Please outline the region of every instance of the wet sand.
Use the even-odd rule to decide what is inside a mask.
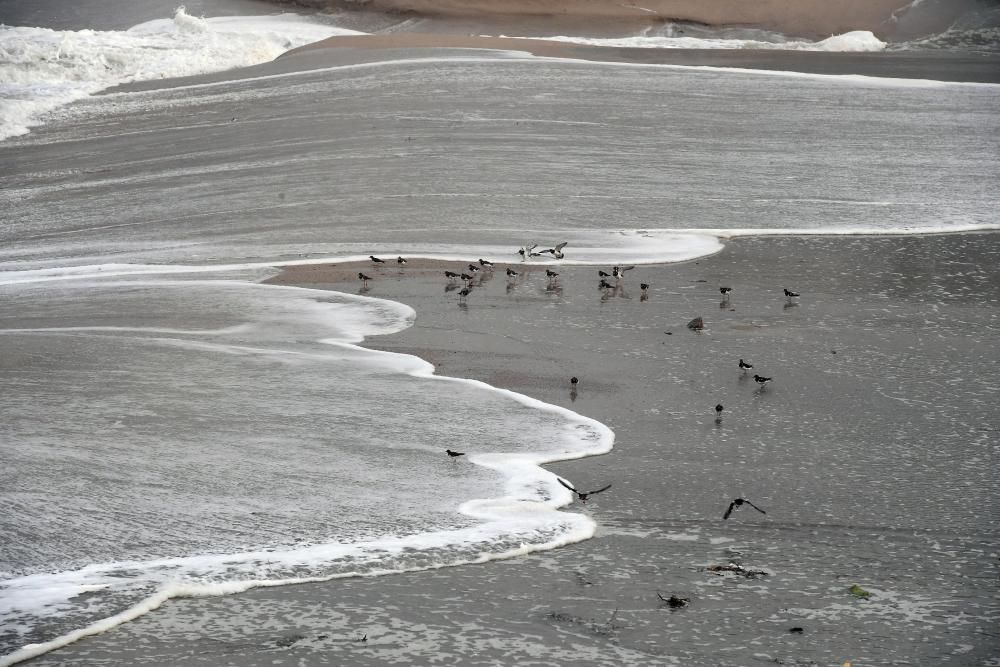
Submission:
[[[991,460],[998,423],[991,380],[981,369],[995,367],[1000,336],[1000,234],[907,237],[736,238],[718,255],[670,266],[638,266],[613,293],[597,289],[597,268],[560,266],[558,280],[550,284],[542,266],[516,266],[523,276],[509,285],[500,266],[476,285],[463,306],[436,263],[413,260],[401,269],[397,264],[301,267],[271,280],[396,299],[417,309],[417,323],[405,332],[366,341],[373,348],[421,355],[443,374],[484,380],[597,418],[616,430],[616,448],[608,455],[551,466],[554,471],[584,489],[614,483],[609,491],[566,509],[589,513],[600,525],[594,540],[506,561],[406,574],[257,590],[235,596],[174,601],[131,623],[42,657],[38,665],[147,664],[458,664],[693,665],[812,664],[981,664],[1000,655],[996,637],[997,478]],[[775,381],[762,391],[736,367],[741,356]],[[748,497],[767,511],[765,516],[743,507],[725,522],[721,515],[734,496]],[[753,577],[707,570],[732,561],[767,574]],[[470,443],[441,443],[443,467],[469,464],[446,459],[444,448],[469,449]],[[689,606],[673,610],[656,595],[689,597]],[[691,332],[684,323],[703,315],[707,329]],[[854,583],[872,592],[868,601],[848,593]],[[356,278],[358,269],[374,277],[365,291]],[[788,302],[781,287],[797,289],[804,296]],[[721,301],[719,285],[734,287],[729,301]],[[567,380],[574,374],[582,380],[575,394]],[[646,300],[637,285],[651,283]],[[725,404],[721,422],[712,408]]]

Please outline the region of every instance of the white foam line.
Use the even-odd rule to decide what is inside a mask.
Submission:
[[[106,93],[105,96],[151,94],[165,91],[191,90],[264,81],[319,73],[404,65],[456,63],[548,63],[555,62],[588,66],[602,66],[647,69],[665,69],[714,73],[723,72],[821,80],[849,84],[870,84],[882,86],[917,87],[941,87],[962,86],[998,88],[1000,84],[975,82],[958,82],[845,74],[827,74],[763,69],[669,64],[663,63],[637,63],[543,56],[538,56],[524,50],[462,47],[433,47],[444,50],[467,51],[483,51],[496,54],[492,57],[478,56],[432,56],[416,58],[392,59],[323,67],[250,77],[176,86],[149,90]]]
[[[323,338],[322,343],[404,363],[391,364],[410,376],[434,380],[461,383],[497,393],[531,408],[563,416],[575,428],[586,426],[594,436],[587,439],[592,446],[569,451],[529,454],[482,454],[469,457],[471,463],[499,471],[507,478],[509,496],[495,499],[473,499],[462,504],[458,510],[487,524],[509,518],[515,513],[522,518],[534,518],[541,525],[540,510],[556,511],[572,501],[572,494],[556,482],[557,475],[538,467],[542,464],[607,453],[614,445],[614,433],[606,425],[568,409],[476,380],[435,375],[433,364],[413,355],[365,348],[353,343]],[[329,581],[342,578],[429,570],[509,558],[538,551],[552,549],[591,538],[596,530],[596,522],[582,514],[559,512],[562,522],[567,525],[559,538],[532,545],[522,543],[518,548],[496,553],[480,552],[478,556],[425,566],[338,573],[329,576],[272,580],[231,581],[220,584],[171,584],[126,610],[49,641],[25,646],[6,656],[0,656],[0,667],[6,667],[38,656],[86,637],[104,632],[159,608],[166,601],[173,598],[218,596],[243,592],[254,588]],[[319,545],[298,551],[215,555],[202,558],[215,561],[250,560],[295,562],[297,553],[325,551],[329,561],[344,556],[349,551],[362,551],[369,546],[377,546],[380,551],[401,551],[417,541],[426,548],[428,538],[438,547],[467,543],[483,529],[481,524],[475,528],[459,531],[442,531],[368,543]],[[89,566],[79,571],[94,574],[135,566],[144,567],[179,565],[190,559],[171,558],[139,563],[122,562]],[[519,494],[515,481],[525,477],[525,469],[534,480],[548,482],[547,498],[542,501]],[[326,290],[225,281],[250,287],[322,293]],[[220,346],[204,343],[211,348],[227,347],[255,353],[274,354],[281,350],[240,346]],[[123,327],[80,327],[65,330],[132,331],[138,329]],[[395,301],[344,294],[354,299],[387,302],[412,311],[410,307]],[[166,284],[191,284],[178,280]],[[173,330],[147,329],[152,333]]]

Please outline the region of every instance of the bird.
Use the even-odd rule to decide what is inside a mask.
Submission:
[[[723,520],[728,519],[732,512],[744,504],[748,504],[749,505],[761,513],[766,515],[766,512],[758,507],[748,500],[741,498],[735,498],[730,504],[723,517]]]
[[[568,244],[568,242],[564,242],[557,245],[553,248],[543,250],[539,251],[538,255],[542,254],[547,253],[551,254],[554,258],[558,259],[562,259],[564,255],[561,250]]]
[[[473,276],[465,273],[462,273],[460,277],[461,277],[461,279],[467,283],[472,280],[473,280]]]
[[[615,286],[607,282],[606,280],[602,279],[599,284],[599,288],[607,290],[608,289],[613,289],[616,287]]]
[[[372,255],[369,256],[373,263],[378,264],[385,263],[385,260],[383,260],[379,258]]]
[[[453,281],[460,276],[459,275],[459,274],[455,272],[446,270],[444,274],[449,280]]]
[[[368,276],[361,272],[358,273],[358,278],[363,281],[363,285],[367,285],[368,281],[372,278]]]
[[[368,641],[367,634],[364,634],[363,637],[357,639],[356,641],[358,642],[365,643]]]
[[[739,367],[745,374],[748,370],[753,368],[753,365],[746,362],[741,358],[739,360]]]
[[[550,281],[555,279],[559,274],[556,272],[549,269],[546,269],[546,274]]]
[[[724,409],[724,406],[720,403],[715,406],[715,410],[718,416],[721,417],[721,415]]]
[[[480,267],[470,263],[468,266],[469,271],[473,273],[474,274],[480,271]]]
[[[512,279],[517,277],[518,275],[519,277],[519,272],[516,271],[510,268],[506,268],[506,273],[507,277]]]
[[[800,294],[787,289],[788,288],[783,288],[784,295],[789,299],[793,298],[800,297]]]
[[[614,266],[612,272],[613,276],[617,279],[621,279],[626,271],[634,269],[635,267],[633,264],[632,266],[622,267]]]
[[[640,289],[644,292],[646,292],[650,286],[649,284],[645,283],[641,283],[640,285]]]
[[[532,252],[537,246],[537,244],[530,245],[530,246],[526,244],[525,246],[520,248],[517,252],[521,257],[524,261]]]
[[[572,376],[570,380],[571,385],[575,388],[578,384],[579,380],[576,376]]]
[[[671,595],[668,599],[658,592],[657,593],[660,600],[666,603],[672,608],[680,608],[686,606],[690,600],[689,598],[681,598],[675,595]]]
[[[754,381],[763,387],[768,382],[772,381],[772,377],[765,377],[755,374],[753,377]]]
[[[402,266],[403,265],[407,264],[407,260],[402,257],[403,256],[398,256],[396,261],[398,265]]]
[[[556,478],[561,485],[577,495],[582,502],[586,502],[587,498],[592,495],[602,492],[610,488],[612,485],[610,484],[600,489],[588,492],[581,492],[576,489],[564,481],[560,478]]]
[[[598,270],[599,277],[604,278],[611,277],[611,274],[608,273],[602,270]]]
[[[494,266],[494,264],[490,261],[480,258],[479,257],[478,261],[481,266],[491,271]]]
[[[730,287],[720,287],[719,290],[723,297],[728,298],[730,293],[733,289]]]
[[[454,459],[455,458],[462,456],[466,455],[465,454],[464,452],[459,452],[448,449],[446,449],[446,452],[448,456]]]
[[[459,291],[459,293],[460,301],[464,301],[469,294],[471,293],[471,289],[468,287],[466,287]]]

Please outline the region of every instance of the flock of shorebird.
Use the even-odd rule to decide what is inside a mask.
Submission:
[[[444,277],[455,287],[460,279],[464,286],[458,293],[460,304],[464,302],[477,284],[477,276],[481,271],[491,275],[495,267],[494,262],[481,258],[475,263],[470,263],[460,271],[444,270]],[[565,256],[563,250],[569,243],[563,242],[551,248],[538,250],[538,244],[526,245],[517,250],[522,262],[538,257],[550,257],[562,260]],[[598,270],[599,283],[598,288],[607,292],[620,290],[624,274],[636,266],[614,266],[610,273],[603,270]],[[558,477],[558,482],[577,496],[580,501],[585,503],[588,497],[611,488],[611,483],[597,490],[582,492]],[[721,518],[728,519],[734,510],[746,504],[763,514],[767,513],[745,498],[734,498]],[[546,267],[545,273],[550,289],[557,285],[559,273]],[[508,266],[505,270],[509,286],[521,276],[520,272]],[[762,389],[773,379],[754,373],[753,379]],[[744,375],[753,369],[753,365],[740,357],[738,367]],[[733,288],[722,285],[719,289],[725,305],[730,298]],[[783,293],[789,303],[800,297],[799,293],[783,288]],[[388,261],[370,254],[369,258],[375,266],[385,265]],[[718,403],[715,407],[716,423],[720,423],[724,406]],[[366,288],[372,277],[360,271],[358,277]],[[640,283],[642,301],[646,301],[649,283]],[[454,460],[466,453],[446,449],[446,454]],[[570,379],[574,399],[579,379],[575,376]],[[395,261],[400,268],[407,264],[407,260],[400,255]],[[696,326],[688,325],[692,328],[702,328],[703,324]],[[700,317],[691,322],[702,322]]]

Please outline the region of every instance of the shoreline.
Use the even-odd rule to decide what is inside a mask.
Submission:
[[[889,478],[876,490],[865,480],[882,472],[875,461],[891,443],[882,432],[910,421],[867,422],[878,451],[844,451],[852,410],[874,417],[890,403],[870,386],[870,348],[888,354],[914,344],[909,329],[868,322],[869,314],[894,303],[893,321],[951,327],[948,350],[929,339],[921,346],[928,369],[978,363],[972,315],[986,326],[996,286],[960,296],[949,286],[949,264],[971,260],[994,276],[998,234],[988,241],[956,235],[866,238],[742,238],[727,244],[724,252],[694,261],[638,267],[627,275],[625,290],[605,300],[591,285],[597,278],[594,266],[562,266],[562,290],[550,291],[537,273],[505,292],[502,274],[473,291],[464,308],[444,285],[438,262],[385,268],[366,294],[407,304],[418,312],[414,327],[363,342],[370,349],[417,354],[443,375],[478,380],[577,412],[612,427],[618,440],[610,454],[545,466],[583,489],[614,483],[608,492],[569,507],[597,520],[596,536],[577,544],[478,565],[254,590],[234,596],[172,600],[155,613],[41,657],[35,665],[81,665],[110,657],[134,665],[207,658],[262,666],[280,658],[331,659],[372,666],[400,657],[452,656],[458,662],[544,655],[555,661],[584,646],[592,659],[579,658],[584,666],[624,660],[643,665],[678,659],[692,665],[747,664],[758,653],[790,662],[899,659],[937,661],[951,649],[942,636],[926,644],[905,641],[914,623],[933,635],[936,628],[894,612],[935,599],[934,615],[968,611],[990,542],[988,523],[969,514],[990,488],[956,497],[946,491],[966,454],[950,450],[948,471],[913,469],[908,480]],[[272,279],[354,293],[359,264],[299,268]],[[951,430],[977,410],[975,402],[941,406],[949,421],[922,420],[922,393],[910,409],[913,427]],[[730,362],[739,353],[776,374],[776,385],[754,392]],[[709,650],[703,641],[726,642],[728,625],[718,626],[720,614],[756,629],[754,646]],[[932,282],[915,275],[896,284],[900,249],[938,263]],[[920,556],[926,539],[964,556],[944,581],[935,560]],[[767,573],[759,582],[714,575],[705,569],[731,559]],[[722,523],[721,511],[732,492],[747,496],[769,512],[766,516],[744,513]],[[968,655],[990,656],[990,643],[967,628],[954,626],[946,639],[973,647]],[[470,641],[464,617],[491,627],[510,643],[488,646]],[[764,293],[777,283],[799,288],[804,298],[791,307]],[[660,605],[655,592],[692,598],[691,608],[676,614]],[[933,494],[922,517],[909,516],[907,497]],[[875,592],[872,602],[852,602],[846,588],[853,582]],[[727,306],[720,304],[716,284],[731,279],[736,291]],[[709,323],[705,332],[688,332],[683,323],[698,313]],[[787,631],[803,625],[810,642],[800,643]],[[634,286],[642,279],[652,283],[648,302]],[[582,377],[576,397],[566,381],[571,372]],[[829,569],[830,544],[838,544],[839,565]],[[716,401],[727,405],[721,424],[713,420]],[[892,290],[888,295],[868,292],[872,282]],[[825,471],[815,479],[800,467]]]
[[[963,83],[1000,84],[1000,54],[970,53],[939,51],[830,52],[814,51],[715,49],[668,49],[592,46],[551,40],[424,33],[394,33],[386,34],[336,36],[286,52],[274,62],[279,63],[309,59],[326,62],[359,58],[368,61],[372,51],[383,54],[420,49],[460,49],[521,50],[542,57],[574,59],[601,62],[644,65],[666,65],[771,71],[834,76],[850,75]]]

